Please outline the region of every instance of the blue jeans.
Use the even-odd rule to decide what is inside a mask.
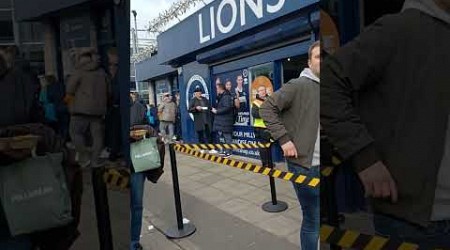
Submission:
[[[317,250],[318,246],[320,222],[320,188],[312,188],[303,184],[293,183],[294,188],[298,198],[302,211],[303,218],[301,228],[300,234],[301,250]],[[295,174],[299,174],[314,178],[320,178],[319,170],[319,166],[314,166],[309,169],[301,166],[294,163],[288,162],[288,167],[289,171]]]
[[[220,131],[216,132],[218,133],[219,143],[227,144],[231,144],[232,142],[232,135],[231,133],[227,133]],[[225,150],[220,150],[224,153],[231,154],[232,152],[232,150],[228,150],[224,149]]]
[[[139,244],[142,225],[143,209],[143,200],[145,177],[144,173],[132,173],[131,176],[130,192],[131,192],[131,224],[131,241],[130,250],[135,250]]]
[[[376,233],[381,236],[394,238],[403,241],[413,243],[420,245],[420,249],[434,249],[441,248],[446,249],[450,247],[450,220],[445,221],[433,222],[426,228],[415,225],[402,220],[380,214],[374,214],[374,224]]]

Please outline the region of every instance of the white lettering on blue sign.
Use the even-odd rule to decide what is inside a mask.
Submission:
[[[262,0],[257,0],[257,3],[256,3],[252,0],[243,0],[245,1],[240,1],[240,5],[241,13],[240,18],[241,16],[241,26],[243,26],[246,24],[246,20],[245,5],[246,3],[248,5],[258,19],[262,18],[263,16],[263,9]]]
[[[201,45],[202,44],[209,41],[216,37],[216,28],[221,34],[226,34],[230,32],[235,28],[237,21],[238,13],[240,16],[240,27],[247,25],[246,6],[248,6],[256,18],[260,19],[264,17],[264,0],[242,0],[221,0],[216,13],[214,6],[210,7],[209,24],[210,22],[209,33],[204,28],[203,17],[202,12],[198,14],[199,37]],[[276,4],[272,5],[268,3],[266,5],[266,9],[267,13],[272,14],[276,13],[282,9],[285,4],[285,0],[279,0]],[[228,5],[231,10],[231,18],[228,23],[224,24],[223,22],[224,8]],[[238,10],[236,1],[239,1],[240,10]]]
[[[272,5],[268,4],[267,7],[267,11],[270,13],[275,13],[279,11],[283,8],[285,1],[286,0],[279,0],[279,1],[276,5]]]
[[[217,21],[217,25],[220,32],[224,34],[229,33],[234,27],[236,23],[237,17],[237,6],[235,0],[223,0],[220,4],[218,8],[217,17],[216,15]],[[232,12],[232,17],[229,24],[227,25],[223,25],[221,16],[222,18],[223,9],[227,4],[230,5]]]

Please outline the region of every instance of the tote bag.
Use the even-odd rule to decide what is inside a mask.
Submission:
[[[63,154],[48,154],[44,156],[37,156],[20,161],[7,166],[0,166],[0,197],[3,209],[11,235],[13,236],[41,231],[69,224],[72,220],[70,193],[67,186],[66,179],[62,164]]]
[[[136,142],[135,142],[130,145],[130,153],[131,159],[133,166],[135,172],[142,172],[158,168],[161,166],[161,161],[157,145],[157,137],[145,138],[141,140]]]

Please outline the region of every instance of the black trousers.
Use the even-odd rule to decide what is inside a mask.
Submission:
[[[264,143],[269,143],[271,138],[270,134],[267,130],[267,129],[255,127],[254,129],[255,137],[259,142]],[[273,167],[273,162],[271,165],[270,160],[269,161],[271,152],[270,148],[259,148],[260,155],[263,167]]]
[[[207,143],[212,143],[211,137],[211,133],[210,129],[208,125],[205,125],[204,130],[198,131],[197,130],[197,134],[199,142],[200,143],[206,144]]]

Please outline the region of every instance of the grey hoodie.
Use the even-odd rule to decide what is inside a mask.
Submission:
[[[450,115],[449,115],[447,128],[445,148],[444,153],[439,170],[437,184],[435,194],[435,199],[431,217],[431,219],[436,221],[441,220],[446,220],[450,219]],[[450,14],[445,11],[438,6],[435,1],[429,0],[406,0],[402,10],[412,9],[416,9],[438,19],[450,24]]]

